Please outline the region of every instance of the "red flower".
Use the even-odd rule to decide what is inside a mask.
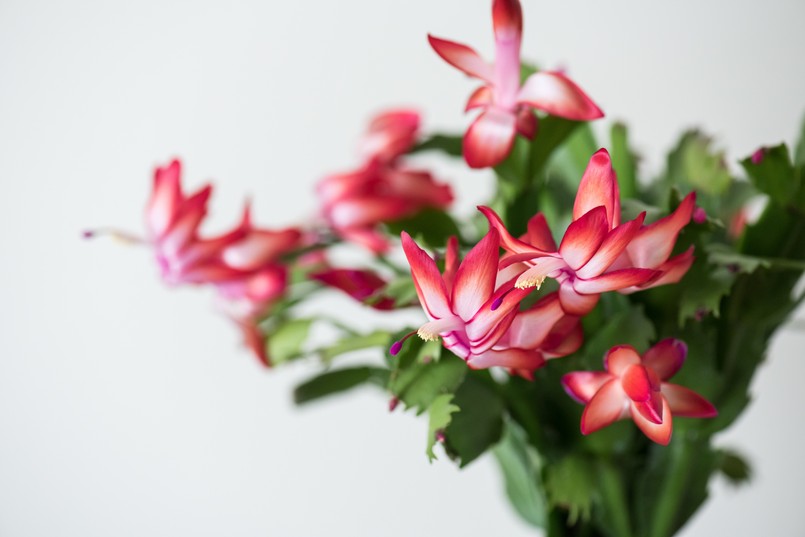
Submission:
[[[542,71],[532,75],[520,86],[520,52],[522,29],[522,13],[519,0],[493,0],[493,23],[495,38],[495,64],[489,65],[472,48],[428,35],[431,46],[445,61],[472,77],[487,82],[472,94],[465,109],[481,108],[481,114],[473,121],[464,138],[464,156],[469,166],[479,168],[497,165],[504,160],[511,150],[516,132],[531,140],[537,131],[537,119],[532,109],[538,109],[553,115],[575,120],[590,120],[602,117],[603,113],[576,84],[559,72]]]
[[[444,208],[452,202],[452,191],[448,185],[436,182],[429,172],[406,168],[400,162],[400,157],[411,148],[415,141],[419,122],[418,113],[400,109],[379,115],[371,121],[369,129],[360,145],[365,162],[358,170],[326,177],[317,185],[317,192],[322,203],[324,216],[331,226],[342,238],[358,243],[377,253],[387,251],[389,244],[387,238],[378,229],[379,223],[397,220],[412,215],[426,207]]]
[[[633,347],[626,345],[613,347],[604,358],[606,372],[587,371],[567,373],[561,381],[568,394],[586,406],[581,419],[581,432],[586,435],[606,426],[617,420],[631,417],[640,429],[653,441],[666,446],[670,441],[672,432],[672,415],[705,418],[717,416],[717,412],[714,406],[706,399],[685,387],[665,382],[680,369],[687,355],[687,347],[682,341],[670,338],[661,341],[651,348],[641,357]]]

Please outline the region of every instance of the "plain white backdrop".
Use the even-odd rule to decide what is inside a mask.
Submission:
[[[355,143],[368,115],[388,105],[415,105],[425,114],[426,128],[459,131],[468,124],[461,107],[474,85],[428,50],[426,32],[468,43],[487,56],[493,52],[489,0],[252,2],[72,1],[0,0],[0,237],[3,255],[0,271],[0,527],[1,537],[68,536],[284,536],[535,535],[508,509],[492,459],[482,459],[461,472],[443,457],[431,466],[424,456],[426,422],[400,412],[388,414],[385,396],[369,389],[300,410],[290,404],[291,386],[315,370],[311,365],[265,372],[240,345],[235,329],[212,311],[210,294],[194,289],[167,290],[159,280],[149,252],[104,241],[81,242],[81,229],[108,224],[138,232],[154,165],[177,155],[184,159],[188,187],[215,179],[211,229],[232,225],[246,196],[252,196],[259,224],[287,225],[315,214],[312,186],[323,174],[355,164]],[[526,0],[524,56],[548,67],[564,67],[612,119],[626,119],[649,172],[662,169],[662,156],[684,127],[699,126],[713,134],[732,164],[761,145],[793,140],[805,110],[804,5],[801,1],[556,2]],[[718,441],[742,449],[754,462],[754,483],[736,492],[715,479],[712,499],[682,535],[804,535],[800,502],[805,466],[801,462],[805,331],[783,330],[753,387],[756,401],[738,424]],[[466,212],[490,190],[490,175],[453,166],[443,168]]]

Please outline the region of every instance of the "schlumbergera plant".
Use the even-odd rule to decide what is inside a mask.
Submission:
[[[665,537],[673,535],[706,500],[709,478],[719,471],[736,483],[748,477],[748,467],[737,453],[713,447],[713,436],[732,424],[749,403],[748,386],[774,335],[805,296],[798,283],[805,267],[805,137],[791,154],[785,145],[761,148],[740,163],[749,180],[734,177],[709,138],[696,131],[686,132],[668,157],[666,171],[652,179],[641,177],[623,125],[612,125],[608,141],[598,141],[586,122],[604,116],[596,103],[562,72],[537,70],[519,60],[523,16],[518,0],[494,0],[492,9],[496,56],[490,64],[467,46],[430,36],[430,45],[446,62],[483,83],[470,97],[465,109],[480,111],[462,137],[444,134],[420,137],[420,115],[414,110],[391,110],[375,116],[360,143],[361,160],[354,170],[325,177],[316,187],[322,213],[304,225],[278,230],[254,225],[248,206],[235,228],[213,238],[200,235],[211,187],[184,194],[178,160],[156,170],[143,238],[122,234],[153,249],[166,283],[213,286],[221,308],[242,330],[246,344],[266,367],[304,358],[319,359],[325,371],[295,388],[295,401],[302,405],[367,383],[387,392],[392,410],[398,406],[428,416],[427,455],[433,460],[437,443],[462,468],[489,450],[498,459],[508,496],[519,515],[551,536]],[[472,218],[460,219],[450,213],[452,187],[412,164],[408,155],[427,151],[464,159],[471,168],[492,168],[498,180],[495,194]],[[336,316],[300,316],[298,307],[326,289],[338,289],[379,316],[390,310],[421,309],[425,319],[419,325],[367,332]],[[365,266],[338,266],[327,252],[344,243],[371,253]],[[314,323],[330,324],[338,336],[325,343],[309,336]],[[339,365],[346,354],[366,357],[366,365]]]

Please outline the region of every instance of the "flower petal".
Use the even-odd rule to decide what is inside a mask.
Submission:
[[[654,268],[658,267],[668,259],[675,245],[677,237],[681,229],[690,222],[695,203],[695,192],[688,194],[673,213],[641,229],[628,246],[627,251],[635,266],[639,267]]]
[[[514,109],[520,85],[520,54],[522,27],[522,12],[519,0],[493,0],[493,23],[495,39],[495,100],[497,104],[510,110]]]
[[[642,360],[643,364],[654,371],[660,380],[664,381],[672,377],[682,366],[686,358],[688,350],[684,341],[673,338],[666,338],[653,346],[644,353]]]
[[[443,277],[447,290],[452,293],[456,273],[458,269],[460,261],[459,258],[459,248],[457,236],[451,236],[448,240],[445,255],[445,267]]]
[[[559,72],[541,71],[530,76],[524,83],[517,96],[517,102],[529,105],[553,115],[573,120],[586,121],[603,117],[603,113],[597,105],[571,80]]]
[[[574,288],[574,284],[571,280],[567,280],[560,285],[559,294],[560,301],[563,309],[567,314],[577,316],[583,316],[590,312],[596,305],[600,297],[599,293],[589,294],[584,294],[577,292]]]
[[[471,48],[465,45],[435,37],[429,34],[428,39],[431,46],[440,57],[450,64],[466,73],[467,75],[481,79],[491,83],[493,79],[493,68],[487,63]]]
[[[478,210],[487,218],[490,226],[498,231],[500,239],[501,247],[506,251],[518,254],[532,253],[536,256],[548,253],[542,250],[536,245],[529,244],[519,239],[515,238],[509,233],[501,219],[493,209],[483,206],[477,206]]]
[[[491,87],[487,85],[480,87],[473,92],[469,98],[465,107],[465,112],[477,108],[486,107],[492,104],[493,100],[493,93]]]
[[[605,292],[623,289],[649,282],[653,278],[661,274],[660,272],[652,269],[633,268],[631,269],[623,269],[609,272],[597,277],[586,280],[576,278],[573,283],[573,286],[576,291],[583,294],[599,294]]]
[[[179,160],[174,160],[167,166],[155,169],[152,193],[146,208],[146,220],[151,234],[154,239],[161,237],[169,228],[175,217],[178,206],[182,199],[180,182],[181,178],[181,164]]]
[[[584,279],[588,279],[599,275],[609,268],[621,254],[638,231],[645,217],[645,211],[635,219],[621,225],[610,231],[592,258],[583,266],[577,272],[577,277]]]
[[[527,241],[536,248],[548,252],[555,252],[557,248],[550,229],[543,213],[538,213],[528,220],[527,229]]]
[[[692,244],[686,251],[670,259],[656,268],[662,275],[640,286],[637,290],[650,288],[668,284],[676,283],[683,278],[692,265],[695,259],[693,253],[694,247]]]
[[[559,252],[562,257],[573,270],[578,270],[591,259],[601,245],[609,230],[607,220],[606,210],[602,205],[589,211],[574,221],[568,226],[560,245]]]
[[[564,389],[570,396],[580,403],[585,404],[600,390],[603,385],[615,377],[605,372],[593,371],[579,371],[565,374],[561,381]]]
[[[657,443],[663,445],[668,445],[671,439],[672,431],[672,423],[673,417],[667,401],[663,396],[662,401],[663,405],[662,410],[663,419],[661,424],[653,423],[647,419],[637,410],[632,409],[632,418],[636,424],[648,438]]]
[[[573,211],[573,219],[576,220],[594,208],[600,206],[605,206],[607,219],[609,229],[613,229],[619,224],[620,210],[616,176],[612,166],[610,156],[606,149],[599,149],[590,159],[580,182],[574,204]]]
[[[468,365],[474,369],[483,369],[497,366],[521,370],[528,370],[532,371],[544,365],[546,362],[539,351],[513,348],[502,350],[489,350],[478,355],[472,354],[467,361]]]
[[[662,409],[662,403],[659,380],[651,370],[641,365],[632,365],[627,367],[621,379],[622,386],[626,394],[634,403],[633,408],[642,414],[645,418],[654,423],[662,423],[663,418]]]
[[[382,162],[390,162],[408,151],[415,142],[420,121],[420,116],[417,111],[408,109],[400,109],[398,110],[389,110],[375,116],[371,120],[367,131],[359,145],[359,154],[366,160],[376,159]]]
[[[607,352],[604,358],[604,366],[608,372],[620,378],[629,366],[641,364],[641,357],[633,347],[629,345],[620,345],[612,348]]]
[[[401,236],[403,249],[410,266],[413,278],[419,299],[429,318],[437,319],[454,316],[448,302],[447,292],[443,280],[433,259],[417,245],[414,241],[406,232],[402,232]]]
[[[453,311],[463,319],[468,320],[472,318],[478,310],[490,297],[493,293],[498,266],[499,252],[499,235],[495,229],[491,228],[481,241],[469,251],[457,270],[452,291],[452,297]]]
[[[538,126],[538,120],[532,109],[528,107],[522,107],[516,112],[517,120],[516,127],[517,133],[532,141],[537,132]]]
[[[505,160],[512,148],[516,131],[516,117],[513,113],[495,108],[488,108],[481,113],[470,126],[463,139],[463,154],[468,165],[473,168],[479,168],[495,166]]]
[[[613,379],[605,383],[594,395],[586,406],[582,415],[581,422],[581,432],[586,435],[609,425],[623,416],[627,410],[629,400],[617,380]]]
[[[529,309],[518,313],[507,331],[509,345],[513,347],[532,349],[538,348],[548,335],[556,322],[565,315],[560,305],[557,293],[551,293],[541,299]]]
[[[676,415],[685,417],[708,418],[715,417],[718,413],[715,407],[705,398],[693,391],[685,387],[679,385],[667,383],[663,383],[661,388],[663,396],[667,399],[671,411]]]

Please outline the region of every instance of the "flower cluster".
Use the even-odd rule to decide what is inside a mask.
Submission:
[[[544,215],[539,213],[530,218],[527,233],[518,239],[510,234],[501,218],[489,207],[478,207],[489,222],[489,231],[459,264],[455,237],[447,245],[444,274],[440,274],[434,261],[404,232],[402,243],[423,309],[430,320],[416,331],[425,340],[442,338],[444,347],[466,361],[471,368],[504,367],[527,379],[550,358],[562,357],[574,352],[583,344],[580,319],[594,309],[602,293],[612,291],[626,293],[677,282],[685,275],[694,260],[692,247],[678,255],[671,257],[679,232],[691,220],[696,196],[691,192],[671,214],[648,225],[644,224],[645,212],[622,224],[619,189],[608,151],[601,149],[592,156],[581,180],[572,210],[572,220],[557,247]],[[670,440],[670,409],[664,419],[657,378],[667,379],[684,361],[683,343],[674,347],[676,368],[661,366],[655,375],[652,363],[667,362],[668,339],[647,354],[649,364],[639,370],[643,384],[628,383],[639,404],[635,420],[651,439],[664,444]],[[578,399],[590,404],[581,425],[585,435],[621,417],[620,406],[613,402],[614,394],[590,400],[604,376],[570,375],[566,386],[583,386],[569,391]],[[662,385],[683,414],[704,417],[715,415],[711,405],[704,410],[685,413],[686,404],[704,408],[673,385]],[[559,289],[539,298],[531,307],[520,309],[520,303],[535,289],[539,289],[547,277],[555,280]],[[615,366],[611,373],[619,377],[626,366]],[[614,347],[609,354],[622,355],[626,348]],[[616,393],[614,386],[603,393]],[[580,379],[595,378],[584,384]],[[597,409],[606,406],[609,413]]]

